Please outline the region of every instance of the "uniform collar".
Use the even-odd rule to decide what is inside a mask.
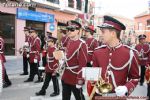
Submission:
[[[107,47],[112,51],[114,51],[122,46],[122,43],[120,43],[114,47],[110,47],[108,44]]]

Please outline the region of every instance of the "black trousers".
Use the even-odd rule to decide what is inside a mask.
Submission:
[[[51,80],[52,78],[53,85],[54,93],[59,93],[60,92],[59,87],[59,83],[57,77],[58,76],[52,76],[52,73],[48,73],[46,72],[45,80],[41,90],[42,91],[46,92],[47,87],[48,89],[49,83]]]
[[[47,63],[46,58],[47,57],[42,57],[42,64],[44,68],[46,65],[46,61]]]
[[[28,74],[28,68],[29,58],[23,56],[23,70],[24,74]]]
[[[63,81],[62,82],[62,100],[70,100],[71,96],[71,92],[73,92],[74,95],[76,100],[85,100],[85,97],[84,97],[82,88],[78,89],[78,87],[77,89],[75,85],[71,85],[67,84]]]
[[[148,88],[147,86],[147,96],[149,99],[147,100],[150,100],[150,84],[147,84]]]
[[[42,79],[41,78],[38,70],[39,63],[30,63],[30,72],[29,79],[32,80],[33,80],[35,75],[38,75],[38,80]]]
[[[11,84],[11,81],[10,81],[5,68],[4,69],[4,83],[7,84]]]
[[[141,65],[141,75],[140,80],[140,84],[143,84],[144,83],[145,75],[145,69],[146,71],[145,65]]]

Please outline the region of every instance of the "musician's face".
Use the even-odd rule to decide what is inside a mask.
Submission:
[[[52,41],[48,41],[48,46],[54,46],[54,42]]]
[[[73,38],[79,34],[79,30],[70,31],[69,29],[67,36],[68,34],[68,37]]]
[[[110,43],[112,40],[114,36],[114,33],[108,29],[105,28],[101,29],[102,36],[101,34],[104,44],[105,43]]]
[[[29,31],[24,31],[25,35],[29,35]]]
[[[144,39],[140,39],[139,42],[141,43],[145,43],[147,41]]]

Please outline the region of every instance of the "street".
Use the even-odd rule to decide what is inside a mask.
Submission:
[[[0,100],[61,100],[61,95],[62,95],[61,91],[59,96],[54,97],[50,97],[50,95],[53,91],[52,82],[50,82],[50,84],[48,88],[45,96],[35,96],[35,92],[39,91],[41,88],[43,83],[36,83],[32,82],[24,83],[24,79],[25,81],[28,77],[28,75],[24,76],[21,76],[18,74],[22,73],[22,57],[17,57],[11,56],[13,57],[6,57],[7,61],[5,65],[7,70],[8,75],[9,77],[12,82],[12,86],[8,87],[9,88],[4,88],[0,96]],[[139,86],[139,84],[134,91],[131,96],[146,96],[147,90],[147,86],[145,83],[143,86]],[[85,98],[86,96],[86,100],[88,100],[88,96],[87,95],[85,86],[83,87]],[[59,81],[60,87],[60,92],[62,89],[61,86],[61,81]],[[75,100],[73,95],[72,93],[72,99],[70,100]],[[35,82],[37,79],[37,75],[34,79]],[[141,100],[140,98],[139,100]]]

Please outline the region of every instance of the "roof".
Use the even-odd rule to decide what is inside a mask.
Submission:
[[[135,16],[135,18],[144,16],[148,15],[148,11],[145,11],[141,13],[140,14]]]

